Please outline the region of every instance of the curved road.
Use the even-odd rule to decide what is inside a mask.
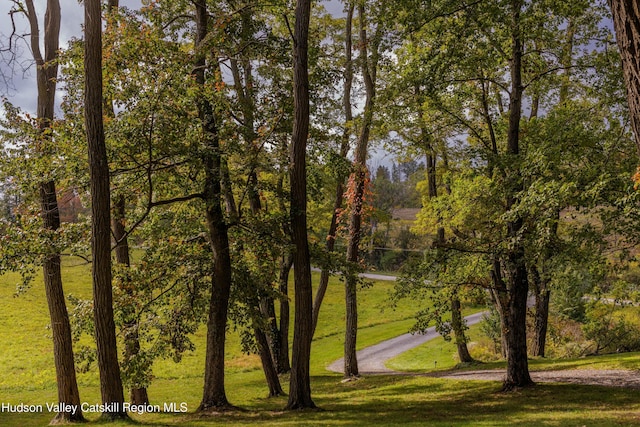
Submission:
[[[357,352],[358,367],[360,374],[392,374],[398,372],[387,368],[385,365],[386,361],[426,342],[439,336],[434,327],[429,327],[425,334],[412,334],[408,333],[379,343],[375,345],[371,346]],[[328,370],[339,373],[344,372],[344,360],[341,358],[327,366]],[[485,311],[464,317],[468,325],[472,325],[480,322]]]

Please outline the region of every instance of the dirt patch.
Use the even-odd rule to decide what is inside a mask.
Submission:
[[[399,220],[416,221],[417,215],[421,209],[419,208],[400,208],[398,209],[394,209],[392,213],[392,217],[394,220],[399,219]]]
[[[587,385],[594,385],[640,389],[640,371],[622,370],[603,370],[581,369],[576,369],[572,370],[538,371],[530,372],[531,377],[534,382],[550,382],[569,383]],[[476,371],[443,372],[427,374],[428,376],[460,380],[476,380],[503,381],[505,376],[505,372],[501,370],[474,370]]]

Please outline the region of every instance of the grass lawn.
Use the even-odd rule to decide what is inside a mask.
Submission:
[[[164,426],[256,425],[275,426],[321,425],[336,426],[376,425],[479,426],[543,425],[550,426],[583,426],[640,425],[640,401],[638,391],[585,386],[545,384],[510,394],[499,393],[500,384],[493,382],[457,381],[416,376],[369,376],[356,381],[342,383],[340,375],[327,372],[324,367],[342,355],[344,319],[343,286],[338,280],[332,280],[320,317],[317,335],[312,347],[312,387],[314,400],[322,411],[282,412],[287,397],[266,399],[267,392],[258,357],[241,353],[237,334],[230,331],[226,383],[229,400],[243,409],[233,413],[202,417],[194,413],[202,394],[202,376],[204,328],[193,339],[199,349],[185,356],[180,365],[167,360],[159,361],[154,369],[155,380],[148,390],[153,403],[162,405],[166,402],[186,403],[189,412],[182,414],[131,414],[137,425]],[[44,426],[53,418],[44,405],[56,402],[55,374],[52,359],[47,310],[41,280],[25,295],[13,298],[17,275],[0,276],[0,298],[3,302],[0,319],[4,339],[0,359],[0,403],[43,405],[43,412],[25,414],[0,412],[0,426]],[[405,332],[413,322],[411,316],[416,307],[409,301],[392,311],[386,303],[387,293],[393,284],[389,282],[376,282],[372,287],[362,290],[359,296],[360,318],[359,346],[363,347]],[[64,270],[66,291],[80,297],[90,297],[90,274],[87,265],[67,266]],[[92,404],[100,402],[96,367],[79,376],[81,400]],[[602,367],[637,368],[638,354],[602,359],[583,359],[570,363]],[[416,364],[413,368],[400,358],[390,364],[402,370],[425,370]],[[99,414],[86,414],[93,424]],[[441,349],[442,360],[452,355]],[[282,378],[283,386],[287,387],[287,378]],[[424,360],[433,365],[429,355]],[[438,368],[445,367],[443,362],[438,362]],[[131,425],[121,422],[110,425]],[[409,355],[410,361],[419,357]]]

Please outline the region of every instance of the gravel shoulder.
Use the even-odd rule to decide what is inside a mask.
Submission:
[[[549,382],[568,383],[586,385],[595,385],[613,387],[618,387],[640,389],[640,371],[624,370],[604,370],[582,369],[574,369],[570,370],[534,371],[530,372],[531,377],[534,382]],[[503,381],[506,373],[502,370],[475,370],[473,371],[451,371],[423,374],[426,376],[456,380],[472,380]]]

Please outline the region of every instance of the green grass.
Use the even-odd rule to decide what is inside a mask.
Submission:
[[[193,338],[199,350],[185,356],[181,364],[161,360],[154,369],[155,380],[149,389],[152,403],[185,402],[190,410],[185,414],[131,414],[138,424],[154,426],[166,425],[207,426],[214,425],[263,426],[295,426],[304,425],[353,426],[359,425],[498,426],[522,425],[581,426],[640,425],[640,404],[636,391],[572,385],[543,385],[509,394],[498,393],[500,383],[472,381],[466,382],[414,376],[371,376],[342,384],[340,375],[327,372],[324,367],[342,355],[344,321],[343,286],[338,280],[332,280],[321,312],[317,338],[312,345],[312,387],[314,400],[323,411],[284,412],[286,397],[265,399],[267,391],[257,357],[241,353],[237,334],[229,332],[226,385],[229,401],[244,409],[233,413],[202,417],[194,413],[202,394],[202,377],[204,328]],[[41,282],[36,282],[28,294],[15,298],[13,294],[18,278],[14,274],[0,277],[0,295],[3,305],[0,315],[0,327],[4,333],[0,362],[0,403],[43,404],[56,401],[55,377],[51,352],[51,336],[47,328],[48,316]],[[412,314],[416,307],[409,301],[392,311],[387,304],[387,294],[393,283],[378,282],[359,293],[360,315],[359,348],[405,332],[413,323]],[[638,354],[543,363],[564,367],[584,366],[629,368],[638,366]],[[90,297],[90,271],[86,265],[64,268],[66,292],[82,297]],[[45,412],[36,414],[20,414],[0,412],[0,426],[41,426],[47,424],[53,415]],[[99,384],[95,368],[79,377],[81,400],[92,403],[99,403]],[[451,356],[441,347],[439,354],[438,368],[444,367],[444,359]],[[94,424],[99,414],[86,414]],[[442,346],[443,340],[436,340],[429,345]],[[431,365],[434,355],[422,357]],[[401,369],[407,370],[401,359],[397,359]],[[131,424],[120,422],[111,424],[118,426]],[[287,387],[287,377],[281,382]],[[537,368],[538,360],[531,364]],[[410,369],[421,370],[417,365]]]
[[[452,341],[446,341],[442,338],[436,338],[410,350],[388,361],[385,365],[391,369],[406,372],[427,372],[445,370],[454,368],[458,364],[456,344]],[[468,337],[472,342],[481,336],[479,325],[472,325],[467,332]],[[464,315],[470,314],[465,311]]]

